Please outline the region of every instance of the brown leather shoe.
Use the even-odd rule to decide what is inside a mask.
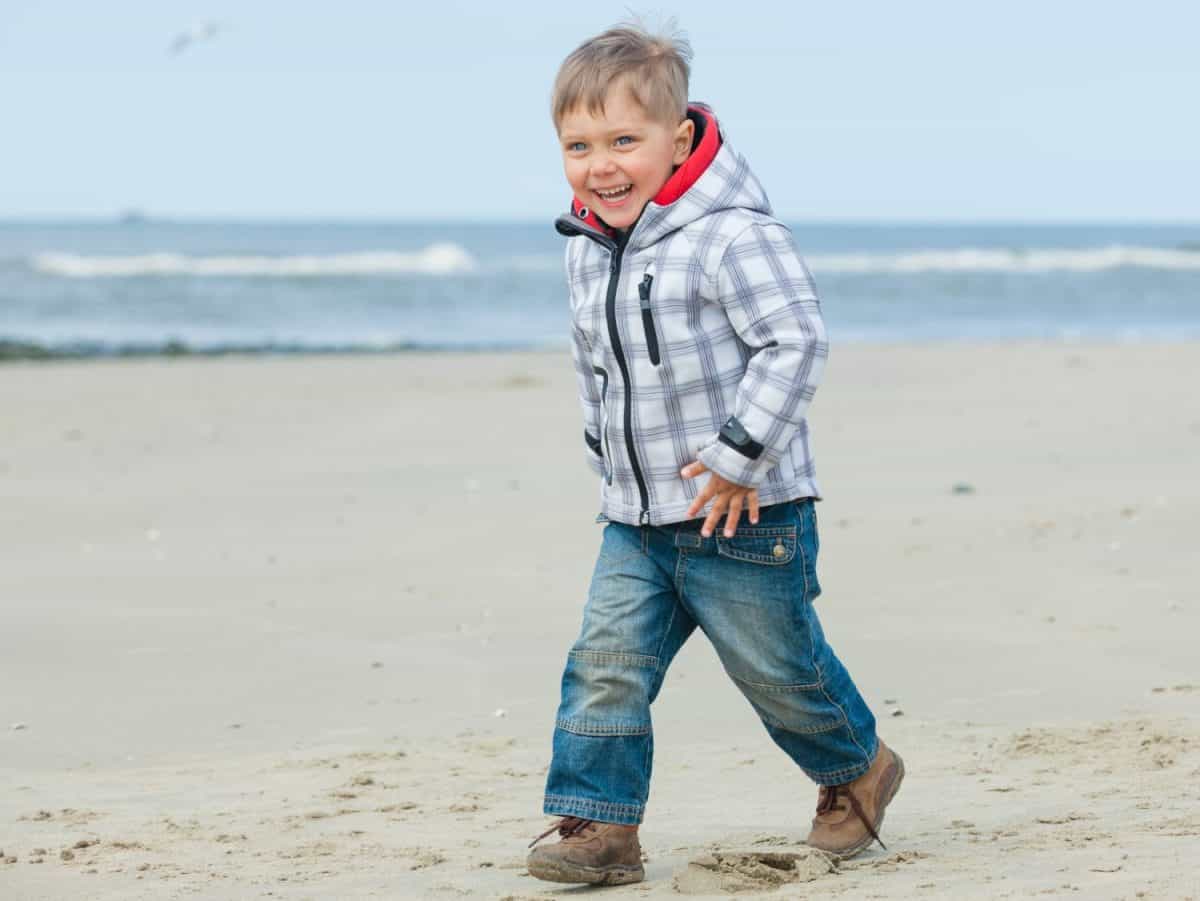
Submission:
[[[886,849],[878,834],[883,822],[885,810],[897,792],[905,774],[903,760],[880,739],[876,756],[869,770],[854,781],[843,785],[821,787],[816,815],[812,822],[812,829],[806,841],[808,845],[844,858],[853,857],[876,840]]]
[[[600,822],[574,817],[564,817],[531,843],[531,847],[557,829],[562,838],[558,843],[534,848],[528,857],[527,866],[530,874],[540,879],[557,882],[614,885],[641,882],[644,878],[638,834],[638,827]]]

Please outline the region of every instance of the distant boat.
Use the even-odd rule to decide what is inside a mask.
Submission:
[[[144,212],[138,209],[128,209],[121,212],[117,218],[118,223],[124,225],[138,225],[147,223],[150,219]]]
[[[227,27],[223,24],[213,21],[197,22],[184,31],[175,36],[168,48],[168,55],[177,56],[193,45],[210,40]]]

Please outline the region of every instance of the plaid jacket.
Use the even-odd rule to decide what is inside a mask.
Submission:
[[[716,120],[707,108],[695,103],[688,112],[699,128],[693,151],[625,236],[614,232],[577,200],[555,226],[567,237],[566,266],[573,322],[573,351],[583,409],[587,460],[601,477],[601,517],[630,524],[664,524],[681,521],[709,475],[682,479],[680,468],[697,459],[729,481],[758,488],[761,505],[818,495],[805,413],[822,373],[829,348],[811,275],[795,249],[789,229],[773,217],[765,193],[741,156],[722,140]]]

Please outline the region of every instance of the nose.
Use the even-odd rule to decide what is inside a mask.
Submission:
[[[602,177],[609,176],[616,171],[616,165],[610,156],[604,152],[599,152],[593,155],[590,168],[591,174],[595,177]]]

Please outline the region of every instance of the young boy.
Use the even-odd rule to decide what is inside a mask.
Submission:
[[[874,717],[825,638],[813,603],[818,595],[814,471],[805,414],[828,354],[825,333],[810,275],[743,158],[728,145],[710,109],[687,101],[690,49],[684,40],[654,37],[633,26],[615,28],[585,42],[565,60],[554,84],[552,112],[574,201],[555,227],[565,237],[575,362],[583,406],[587,458],[601,479],[601,523],[607,521],[578,640],[567,656],[543,811],[561,817],[538,841],[557,829],[562,840],[533,848],[527,868],[537,878],[566,882],[619,884],[644,878],[637,833],[648,794],[652,754],[650,709],[672,659],[698,625],[713,643],[728,674],[756,710],[772,739],[821,787],[808,844],[842,856],[854,855],[876,840],[885,812],[904,775],[903,761],[876,736]]]

